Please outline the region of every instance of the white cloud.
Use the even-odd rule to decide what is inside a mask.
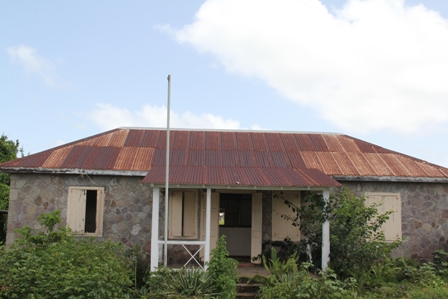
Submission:
[[[166,127],[167,123],[166,117],[167,109],[163,106],[156,106],[146,105],[139,111],[132,112],[127,109],[114,106],[110,104],[98,103],[95,109],[88,113],[88,118],[102,129],[107,130],[119,127]],[[175,128],[222,129],[243,129],[239,121],[228,119],[208,113],[204,113],[200,115],[196,115],[188,111],[181,115],[171,110],[170,117],[170,127]]]
[[[209,0],[202,5],[194,22],[179,30],[164,27],[178,42],[191,44],[200,51],[214,54],[228,71],[259,78],[288,98],[299,103],[313,108],[323,117],[345,130],[364,132],[386,129],[402,133],[410,133],[430,127],[436,127],[448,123],[448,54],[448,21],[435,12],[427,9],[422,5],[408,7],[404,0],[349,0],[342,9],[331,14],[319,0]]]
[[[37,54],[37,50],[33,48],[23,45],[16,46],[10,47],[7,50],[13,62],[17,62],[24,68],[26,72],[39,76],[43,80],[46,85],[50,86],[54,86],[62,84],[62,82],[56,71],[56,65],[51,61]]]

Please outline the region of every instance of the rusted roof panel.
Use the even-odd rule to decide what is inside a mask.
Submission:
[[[137,156],[138,148],[127,147],[123,147],[125,148],[122,148],[116,160],[116,162],[113,168],[115,170],[124,170],[130,168],[131,168],[134,163],[136,156]]]
[[[324,152],[328,151],[328,148],[325,142],[320,134],[309,134],[309,136],[315,147],[316,151],[320,152]]]
[[[256,134],[251,134],[252,139],[253,149],[256,152],[261,152],[259,151],[265,152],[269,151],[269,147],[265,138],[265,134],[261,133],[254,133]]]
[[[360,173],[355,166],[346,153],[340,152],[333,152],[332,155],[341,170],[341,175],[352,176],[356,176],[360,175]]]
[[[175,134],[173,134],[173,145],[170,145],[170,148],[176,149],[185,150],[189,148],[190,138],[190,132],[186,131],[181,131],[183,132],[178,132]]]
[[[301,152],[301,154],[306,166],[306,168],[311,169],[318,169],[322,171],[324,170],[323,166],[322,166],[321,162],[318,157],[316,152],[304,151],[305,152]]]
[[[153,158],[154,149],[152,148],[139,148],[131,170],[140,171],[146,171],[150,170],[152,166],[151,162]]]
[[[287,153],[289,160],[290,163],[293,168],[306,168],[305,162],[304,161],[299,151],[288,151]]]
[[[301,151],[309,151],[311,152],[316,150],[312,141],[309,135],[310,134],[298,134],[296,135],[295,135],[297,142],[300,147]]]
[[[205,165],[210,166],[222,166],[222,151],[218,150],[208,150],[210,151],[205,151]]]
[[[375,153],[367,153],[363,154],[364,159],[366,159],[369,164],[374,171],[374,174],[381,176],[394,176],[395,174],[388,164],[384,161],[379,154]]]
[[[389,154],[379,154],[380,157],[385,163],[392,171],[395,175],[396,176],[406,177],[411,176],[411,173],[403,165],[395,156],[397,155]]]
[[[54,150],[42,165],[43,168],[59,168],[62,163],[66,158],[69,153],[72,149],[73,145],[65,147],[64,147]]]
[[[187,157],[187,150],[183,149],[171,149],[170,152],[170,159],[169,164],[179,166],[186,165]]]
[[[156,148],[156,147],[158,143],[159,137],[161,133],[159,130],[145,130],[141,143],[141,147]]]
[[[344,135],[340,136],[338,136],[339,143],[340,143],[342,147],[344,152],[351,153],[359,153],[361,152],[359,148],[354,139],[348,136]]]
[[[237,142],[238,150],[239,151],[252,151],[253,149],[252,141],[251,138],[251,134],[248,132],[238,132],[236,133],[235,134]]]
[[[284,151],[285,149],[279,133],[273,133],[269,134],[266,134],[266,140],[268,144],[270,151]]]
[[[282,152],[276,151],[275,152],[271,152],[271,157],[274,167],[279,168],[284,168],[291,167],[290,163],[289,162],[289,158],[286,152]]]
[[[237,152],[238,158],[238,166],[243,167],[254,167],[255,165],[254,161],[255,159],[255,158],[252,151],[247,151],[247,150],[245,151],[239,151]]]
[[[328,174],[335,175],[341,175],[342,171],[337,162],[333,156],[332,153],[326,152],[317,152],[318,157],[322,164],[325,171],[324,172]]]
[[[203,184],[210,182],[232,185],[237,181],[244,185],[254,185],[276,186],[281,183],[285,186],[307,183],[311,186],[330,186],[333,182],[329,175],[341,177],[375,177],[448,178],[448,169],[411,157],[400,154],[346,135],[326,134],[264,132],[235,132],[217,131],[171,130],[170,139],[170,162],[172,167],[180,167],[176,172],[178,182],[195,182],[199,180]],[[166,130],[144,129],[116,129],[19,159],[1,164],[0,169],[11,172],[22,170],[31,171],[40,171],[44,169],[83,169],[129,171],[151,171],[153,177],[158,177],[160,170],[165,167]],[[319,172],[313,174],[311,170]],[[164,180],[163,174],[160,178]]]
[[[124,129],[122,130],[112,131],[108,142],[106,146],[111,147],[116,147],[120,148],[124,146],[124,141],[125,143],[128,134],[130,130],[126,129]],[[96,144],[92,143],[92,147],[93,146]]]
[[[237,166],[238,158],[238,151],[224,150],[222,152],[222,165],[225,167],[233,167]]]
[[[208,150],[217,150],[221,148],[221,143],[220,132],[206,132],[206,145],[205,149]]]
[[[144,133],[144,131],[140,130],[130,130],[128,134],[126,140],[124,144],[124,147],[140,147],[142,142],[141,143]]]
[[[280,136],[283,143],[284,147],[287,152],[296,151],[300,150],[300,148],[298,144],[294,134],[291,134],[287,133],[285,134],[281,134]]]
[[[155,148],[154,151],[152,163],[152,165],[165,165],[166,163],[166,151],[165,149]]]
[[[363,154],[355,152],[348,152],[347,155],[348,157],[356,167],[360,174],[360,176],[376,176],[377,174],[371,165]]]
[[[412,160],[408,157],[401,155],[395,155],[395,158],[400,161],[401,165],[406,165],[406,169],[410,172],[410,176],[415,177],[424,177],[429,175],[425,172],[423,168],[419,167],[419,163],[416,161]]]
[[[339,135],[334,135],[328,134],[330,135],[323,135],[322,137],[327,145],[328,151],[337,153],[341,153],[345,151],[344,150],[339,141],[339,139],[342,137]]]
[[[205,146],[205,132],[201,132],[193,131],[190,136],[190,143],[189,148],[192,149],[200,150],[204,150]]]
[[[258,151],[254,153],[255,155],[255,161],[256,167],[262,168],[267,167],[271,167],[271,153],[263,151],[259,152]]]
[[[237,150],[238,147],[237,146],[236,137],[234,132],[227,132],[221,134],[222,144],[222,150],[228,150],[232,151]]]
[[[203,166],[204,164],[204,151],[198,150],[189,150],[189,152],[187,164],[189,166]]]

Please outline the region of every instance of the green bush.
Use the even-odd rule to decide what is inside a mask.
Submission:
[[[209,273],[211,282],[214,287],[214,293],[218,293],[220,298],[227,298],[231,299],[235,298],[236,294],[236,283],[238,279],[238,273],[237,271],[238,263],[236,260],[229,258],[229,254],[226,248],[226,240],[225,236],[221,236],[217,242],[216,248],[212,250],[211,254],[211,258],[208,264],[207,272]]]
[[[39,219],[42,225],[46,226],[48,230],[44,233],[33,234],[31,228],[27,227],[17,230],[23,237],[17,240],[11,249],[3,249],[0,258],[0,296],[4,298],[125,298],[132,283],[130,278],[131,272],[130,262],[125,256],[122,246],[108,241],[97,242],[92,239],[82,239],[77,241],[66,228],[52,229],[60,220],[60,211],[55,211],[49,214],[40,215]]]

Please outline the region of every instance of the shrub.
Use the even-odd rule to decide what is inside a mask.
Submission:
[[[291,220],[293,225],[300,226],[302,232],[307,238],[307,243],[313,251],[313,256],[319,256],[322,244],[322,222],[330,220],[330,241],[331,245],[330,258],[330,267],[335,269],[337,275],[344,279],[350,277],[358,278],[368,272],[374,263],[380,259],[384,258],[395,248],[399,246],[400,242],[386,243],[383,231],[379,230],[388,218],[389,212],[379,216],[376,206],[365,207],[365,198],[356,196],[346,187],[332,194],[326,205],[322,195],[318,194],[311,194],[305,197],[300,207],[295,206],[286,200],[285,202],[296,214],[295,218],[284,215],[284,218]],[[320,261],[314,258],[312,258],[317,268]],[[302,246],[297,248],[307,248]],[[304,251],[299,253],[303,255]]]
[[[92,239],[82,239],[78,241],[72,236],[69,230],[63,227],[54,230],[54,226],[60,221],[60,211],[54,211],[48,214],[39,216],[40,223],[48,229],[45,233],[33,234],[31,228],[27,227],[16,230],[23,236],[9,249],[4,249],[0,258],[0,286],[1,284],[0,295],[5,298],[124,298],[132,283],[130,279],[130,264],[124,253],[122,246],[108,241],[97,242]]]
[[[236,283],[238,279],[238,275],[237,268],[238,264],[236,260],[229,258],[229,254],[226,248],[226,241],[225,236],[221,236],[217,242],[216,248],[212,250],[211,254],[211,258],[208,264],[207,272],[209,273],[211,282],[214,287],[214,293],[220,293],[219,298],[235,298],[236,294]]]

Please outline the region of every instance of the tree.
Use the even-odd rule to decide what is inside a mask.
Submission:
[[[390,243],[385,240],[384,233],[381,229],[382,225],[388,220],[391,211],[381,215],[377,212],[377,205],[365,206],[365,198],[356,196],[347,188],[343,188],[332,194],[327,205],[321,194],[311,194],[305,197],[299,208],[285,199],[285,203],[296,213],[295,217],[282,216],[292,221],[292,225],[299,226],[306,237],[305,241],[313,257],[313,262],[317,263],[316,256],[320,258],[320,249],[322,245],[322,223],[326,220],[330,220],[330,241],[331,245],[330,258],[330,266],[340,278],[356,277],[368,271],[375,261],[385,257],[395,248],[399,246],[400,240]]]
[[[6,162],[17,158],[17,154],[19,151],[19,144],[18,140],[14,141],[8,139],[6,135],[2,134],[0,138],[0,163]],[[8,210],[9,195],[10,187],[10,176],[4,173],[0,173],[0,210]],[[3,213],[0,213],[0,243],[4,242],[6,238],[6,231],[7,215]]]

